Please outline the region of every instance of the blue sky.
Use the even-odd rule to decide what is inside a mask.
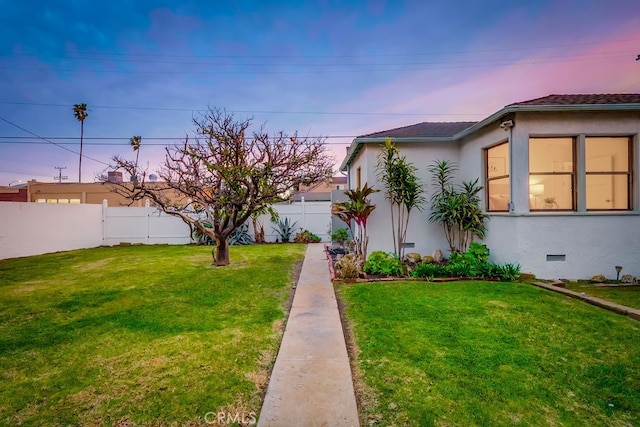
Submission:
[[[325,137],[339,164],[354,136],[425,121],[465,121],[482,119],[506,105],[555,93],[612,93],[640,91],[640,62],[634,60],[640,52],[640,4],[637,0],[531,1],[452,0],[448,1],[163,1],[112,0],[107,2],[70,1],[0,0],[0,179],[0,185],[27,179],[53,181],[56,166],[63,166],[70,182],[77,179],[80,124],[73,116],[72,104],[87,103],[89,115],[85,122],[83,181],[92,181],[115,154],[135,157],[127,142],[132,135],[142,135],[141,160],[153,171],[163,159],[163,145],[178,142],[193,130],[191,119],[208,106],[224,108],[269,130]]]

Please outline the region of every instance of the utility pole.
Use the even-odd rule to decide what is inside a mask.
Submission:
[[[56,166],[55,169],[59,170],[59,173],[57,177],[55,175],[53,178],[58,180],[58,183],[62,183],[63,178],[64,180],[68,179],[68,176],[65,175],[64,177],[62,174],[62,170],[65,169],[66,169],[66,167],[62,167]]]

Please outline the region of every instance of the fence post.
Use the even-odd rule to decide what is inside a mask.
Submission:
[[[146,231],[147,229],[146,236],[146,244],[150,244],[150,228],[151,214],[150,203],[149,199],[145,199],[146,225]]]
[[[305,199],[303,195],[301,198],[301,212],[302,226],[303,230],[307,229],[306,223],[305,206]]]
[[[104,245],[106,241],[107,233],[107,221],[108,203],[107,199],[103,199],[102,206],[102,244]]]

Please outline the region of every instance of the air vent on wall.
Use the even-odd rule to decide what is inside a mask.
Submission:
[[[546,255],[546,259],[549,263],[549,261],[565,261],[566,259],[566,255],[562,254],[563,255],[552,254],[548,254]]]

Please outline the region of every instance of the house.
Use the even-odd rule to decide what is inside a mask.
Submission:
[[[292,201],[301,201],[303,197],[307,201],[330,201],[332,191],[339,190],[345,190],[347,183],[347,176],[334,176],[330,178],[330,180],[321,182],[311,186],[301,186],[298,191],[294,192],[291,197]]]
[[[141,200],[135,201],[132,205],[130,200],[114,192],[110,185],[101,183],[47,183],[35,181],[28,181],[28,201],[39,203],[76,204],[102,204],[103,200],[107,200],[108,205],[113,207],[130,205],[138,207],[145,205],[145,201]]]
[[[601,95],[554,95],[509,105],[479,122],[423,123],[361,136],[354,139],[340,168],[347,173],[349,189],[367,183],[383,191],[383,186],[376,178],[377,155],[387,136],[394,141],[402,154],[418,168],[418,175],[431,195],[431,177],[426,168],[436,160],[449,160],[459,164],[457,177],[461,182],[479,178],[484,186],[482,205],[489,217],[485,241],[493,262],[518,262],[523,270],[544,278],[589,278],[597,273],[616,278],[615,266],[623,266],[622,274],[640,275],[640,183],[639,178],[640,94],[605,94]],[[447,244],[440,226],[428,223],[429,209],[427,205],[422,212],[412,213],[406,245],[412,251],[428,254],[439,248],[446,254]],[[392,250],[389,206],[382,191],[371,196],[377,207],[369,219],[369,250]]]
[[[17,202],[27,202],[28,198],[28,192],[26,184],[21,184],[13,187],[9,186],[0,186],[0,201]]]

